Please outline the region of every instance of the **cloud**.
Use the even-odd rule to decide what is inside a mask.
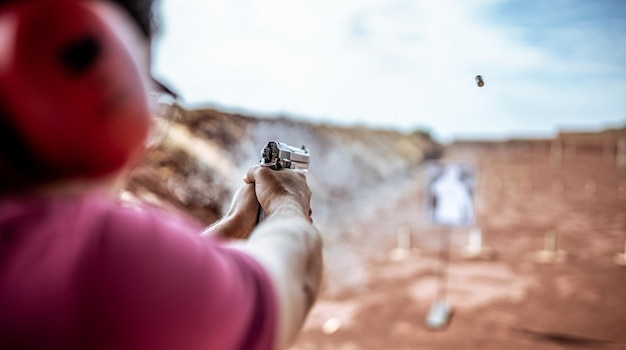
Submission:
[[[614,28],[623,29],[625,20],[601,8],[591,12],[586,6],[571,8],[559,17],[558,1],[532,2],[485,0],[462,1],[390,0],[305,0],[301,1],[271,0],[260,2],[241,0],[214,2],[183,0],[165,0],[162,4],[165,32],[156,46],[156,71],[180,89],[184,98],[193,105],[211,104],[265,114],[284,114],[330,121],[409,129],[426,126],[444,138],[461,135],[501,136],[523,131],[547,134],[563,123],[599,120],[616,121],[626,119],[626,102],[621,101],[626,91],[626,79],[624,34],[615,34]],[[473,81],[476,74],[485,76],[486,86],[479,89]]]

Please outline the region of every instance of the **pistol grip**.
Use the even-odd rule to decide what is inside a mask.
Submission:
[[[266,215],[265,211],[263,209],[259,203],[259,205],[258,210],[256,223],[258,224],[259,223],[263,220],[265,219]]]

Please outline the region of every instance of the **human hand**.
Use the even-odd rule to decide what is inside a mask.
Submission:
[[[305,173],[301,171],[288,169],[273,170],[267,167],[257,166],[250,167],[244,180],[246,183],[253,184],[258,202],[268,216],[275,215],[303,215],[310,223],[312,211],[310,206],[311,192],[306,181]]]
[[[231,203],[231,206],[226,215],[221,219],[203,231],[202,235],[214,235],[226,238],[237,239],[247,239],[256,225],[259,206],[255,191],[254,184],[246,183],[236,192]]]

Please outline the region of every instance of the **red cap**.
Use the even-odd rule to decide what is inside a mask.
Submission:
[[[142,149],[150,126],[150,112],[147,90],[147,57],[142,59],[142,47],[134,46],[140,44],[140,34],[121,10],[108,3],[92,1],[48,1],[40,0],[4,6],[0,11],[0,104],[9,120],[24,141],[35,161],[50,176],[56,178],[101,176],[119,169],[136,157]]]

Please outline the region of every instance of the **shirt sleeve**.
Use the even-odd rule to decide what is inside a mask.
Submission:
[[[146,210],[120,209],[107,214],[101,225],[101,231],[93,245],[93,253],[87,258],[81,273],[90,281],[82,309],[90,327],[84,330],[87,338],[97,340],[94,348],[137,349],[230,349],[261,350],[273,348],[278,318],[278,303],[270,278],[258,262],[243,252],[228,247],[211,237],[199,236],[200,228],[182,219],[163,215],[158,212]]]

